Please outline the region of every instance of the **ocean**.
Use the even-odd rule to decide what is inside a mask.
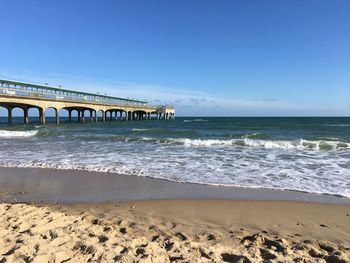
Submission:
[[[0,118],[0,167],[27,167],[83,170],[159,178],[173,181],[214,185],[290,190],[350,197],[350,118],[215,118],[200,118],[178,117],[173,121],[156,120],[127,122],[123,121],[100,123],[63,123],[68,120],[62,118],[59,126],[52,122],[41,127],[36,120],[26,127],[21,124],[22,118],[14,118],[18,123],[6,124],[7,118]]]

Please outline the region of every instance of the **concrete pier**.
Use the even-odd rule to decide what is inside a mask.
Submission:
[[[7,107],[8,113],[8,123],[12,123],[12,107]]]
[[[90,115],[90,122],[98,122],[98,115],[102,113],[102,122],[108,121],[118,121],[118,111],[120,120],[130,121],[139,120],[151,120],[153,115],[158,120],[162,119],[166,120],[175,118],[175,109],[171,106],[166,106],[150,105],[147,101],[114,97],[84,92],[80,92],[66,89],[52,87],[0,79],[0,107],[5,107],[8,112],[8,121],[10,124],[13,120],[12,112],[14,108],[19,108],[23,110],[23,123],[28,125],[29,121],[28,111],[32,108],[38,109],[39,113],[39,121],[42,125],[46,123],[45,116],[46,109],[54,109],[55,113],[55,118],[56,124],[60,124],[60,113],[63,109],[68,111],[68,121],[72,122],[72,112],[77,110],[77,116],[78,122],[85,123],[85,111],[89,111]]]

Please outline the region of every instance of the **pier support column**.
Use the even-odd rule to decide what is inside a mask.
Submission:
[[[8,123],[12,123],[12,109],[14,108],[10,107],[7,107],[8,113]]]
[[[98,116],[97,111],[94,111],[95,122],[97,123],[98,121]]]
[[[85,121],[85,110],[82,110],[82,123],[86,122]]]
[[[114,120],[113,119],[113,111],[110,111],[110,121]]]
[[[29,122],[28,112],[28,108],[23,108],[24,114],[24,124],[28,124]]]
[[[81,119],[80,115],[81,111],[79,110],[77,110],[78,116],[78,121],[79,123]]]
[[[119,120],[118,119],[118,111],[114,111],[115,117],[115,121]]]
[[[46,121],[45,114],[45,109],[40,109],[39,107],[39,118],[40,124],[45,125]]]
[[[147,115],[147,119],[150,120],[151,118],[151,113],[148,113]]]
[[[72,112],[72,110],[68,110],[68,121],[71,122]]]
[[[105,122],[106,120],[106,114],[103,110],[102,112],[102,122]]]
[[[59,122],[59,109],[55,109],[56,117],[56,123],[58,126]]]
[[[90,112],[90,123],[94,122],[93,121],[93,111],[92,110],[88,111]]]

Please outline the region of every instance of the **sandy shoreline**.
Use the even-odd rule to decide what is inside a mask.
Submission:
[[[155,179],[73,171],[64,171],[43,169],[0,168],[0,190],[2,201],[0,205],[0,262],[210,262],[350,262],[350,199],[333,196],[306,194],[298,192],[222,187],[176,183]],[[145,199],[139,202],[134,199]]]
[[[279,200],[313,202],[335,204],[346,204],[350,205],[350,198],[341,197],[329,195],[315,194],[293,191],[286,191],[270,189],[260,189],[236,187],[213,186],[207,185],[173,182],[165,180],[146,177],[73,170],[61,170],[34,168],[8,168],[0,167],[0,201],[5,202],[64,203],[98,203],[111,201],[115,202],[137,200],[185,199],[201,199],[246,200],[270,200],[281,201]]]
[[[0,204],[0,243],[0,262],[6,262],[264,262],[348,262],[350,258],[350,206],[299,202],[273,201],[185,200],[156,200],[102,204],[37,205],[25,204]]]

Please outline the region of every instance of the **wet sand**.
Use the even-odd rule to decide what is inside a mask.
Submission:
[[[0,205],[0,262],[210,262],[350,262],[350,199],[332,196],[314,195],[296,192],[224,187],[213,187],[202,185],[176,183],[160,180],[140,177],[70,171],[57,171],[41,169],[0,168],[1,197],[3,201]]]
[[[174,182],[161,179],[157,179],[145,177],[71,170],[60,170],[33,168],[0,168],[0,196],[3,202],[16,202],[53,203],[57,202],[64,203],[94,203],[139,200],[180,199],[214,199],[237,200],[283,200],[328,203],[341,204],[350,204],[350,198],[345,198],[328,195],[313,194],[293,191],[286,191],[266,189],[258,189],[234,187],[214,186]]]

